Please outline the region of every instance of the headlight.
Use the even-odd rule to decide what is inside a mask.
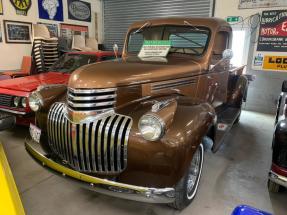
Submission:
[[[140,118],[138,126],[140,132],[144,139],[151,141],[155,141],[159,139],[164,135],[165,129],[165,124],[162,120],[162,119],[155,115],[149,114],[145,114],[147,115],[144,115]]]
[[[20,99],[20,97],[15,97],[13,102],[15,107],[18,107],[20,102],[21,97]]]
[[[21,101],[21,103],[22,107],[26,108],[27,106],[27,98],[25,97],[23,97]]]
[[[38,111],[43,104],[43,100],[41,96],[36,92],[34,92],[30,94],[29,99],[29,106],[34,112]]]

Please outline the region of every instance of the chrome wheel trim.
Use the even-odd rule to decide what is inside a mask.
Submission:
[[[188,175],[187,179],[186,188],[186,193],[188,200],[193,199],[197,191],[198,186],[201,175],[202,168],[203,162],[203,155],[204,151],[203,146],[204,145],[200,144],[192,159],[191,164]]]

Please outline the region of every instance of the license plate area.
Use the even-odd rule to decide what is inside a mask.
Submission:
[[[35,142],[40,143],[41,131],[41,129],[36,126],[32,124],[30,124],[30,128],[29,129],[31,138],[35,141]]]

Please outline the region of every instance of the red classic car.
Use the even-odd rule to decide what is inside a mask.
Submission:
[[[58,84],[60,87],[67,84],[69,78],[71,73],[76,69],[84,65],[102,61],[115,59],[115,55],[114,52],[104,51],[98,51],[96,52],[70,52],[65,54],[61,56],[57,62],[51,67],[49,71],[40,74],[34,75],[13,79],[4,80],[0,81],[0,131],[10,128],[15,124],[24,125],[29,125],[34,119],[34,112],[30,109],[27,98],[29,97],[30,93],[37,89],[39,86],[44,87],[53,84]]]

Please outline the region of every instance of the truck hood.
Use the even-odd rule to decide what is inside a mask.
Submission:
[[[0,81],[0,92],[1,94],[1,89],[11,90],[27,92],[31,92],[37,89],[37,87],[41,85],[54,84],[63,84],[67,83],[69,78],[70,74],[66,74],[57,72],[48,72],[46,73],[42,73],[37,75],[27,76],[25,77],[6,80]]]
[[[158,59],[152,58],[141,59],[137,57],[130,57],[113,61],[98,63],[84,66],[73,72],[69,80],[69,87],[74,88],[109,88],[128,85],[145,83],[189,76],[196,75],[203,72],[206,68],[206,64],[191,60],[190,57],[177,57],[173,56],[171,57]]]

